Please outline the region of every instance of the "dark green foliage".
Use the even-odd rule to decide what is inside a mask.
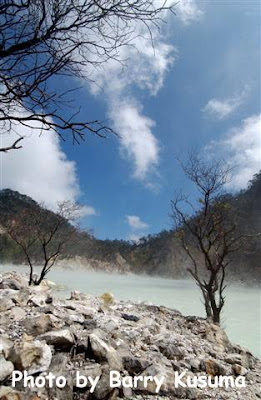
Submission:
[[[23,255],[20,248],[10,239],[5,235],[0,235],[0,261],[8,263],[20,261],[23,257]]]

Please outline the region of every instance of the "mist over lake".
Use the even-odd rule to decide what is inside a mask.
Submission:
[[[94,295],[100,295],[105,292],[112,292],[117,300],[124,300],[143,301],[152,303],[158,305],[162,305],[179,310],[184,315],[192,315],[204,317],[205,313],[203,305],[201,302],[201,294],[194,282],[189,280],[176,280],[130,274],[126,275],[98,272],[80,269],[65,269],[55,268],[47,275],[47,279],[51,280],[65,287],[57,292],[60,297],[65,298],[69,296],[71,291],[76,290]],[[249,349],[256,357],[261,357],[260,339],[261,335],[260,306],[260,297],[261,293],[259,287],[251,287],[238,284],[229,284],[226,293],[226,302],[222,316],[222,326],[226,331],[231,341]],[[14,270],[21,272],[28,272],[27,266],[1,265],[0,270],[2,272]]]

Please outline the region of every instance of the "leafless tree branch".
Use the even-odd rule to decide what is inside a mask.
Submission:
[[[59,0],[2,0],[0,7],[0,134],[5,135],[16,127],[23,126],[35,128],[35,122],[39,123],[39,128],[42,132],[52,129],[64,140],[69,132],[72,136],[74,142],[78,143],[83,140],[85,132],[90,132],[100,137],[104,137],[109,133],[115,133],[112,128],[96,120],[78,121],[74,112],[70,113],[65,107],[72,104],[72,99],[66,97],[64,92],[58,92],[52,89],[51,78],[59,76],[67,76],[90,80],[91,72],[111,60],[116,60],[121,63],[120,49],[125,46],[133,45],[133,39],[140,35],[144,25],[153,41],[153,27],[159,28],[163,20],[163,14],[166,10],[173,11],[174,6],[167,6],[164,0],[157,2],[153,0]],[[69,117],[64,117],[66,111]],[[10,146],[10,150],[17,147]]]
[[[17,146],[19,142],[23,140],[25,138],[21,137],[17,139],[12,145],[5,147],[0,148],[0,152],[7,152],[11,150],[18,149],[22,148],[22,145]]]
[[[44,206],[29,206],[17,211],[13,218],[7,221],[4,227],[7,234],[21,249],[30,268],[29,285],[39,285],[56,262],[61,255],[65,245],[75,236],[77,231],[76,227],[71,225],[70,222],[74,221],[78,216],[80,209],[79,205],[68,202],[63,202],[58,204],[58,210],[56,214],[45,209]],[[40,263],[42,267],[39,277],[34,276],[34,265]]]
[[[226,270],[231,260],[231,254],[238,250],[242,244],[243,240],[250,235],[240,235],[237,233],[236,226],[230,213],[230,204],[224,190],[226,185],[230,179],[231,167],[223,161],[214,161],[210,162],[204,161],[194,152],[190,152],[186,164],[179,160],[179,162],[187,178],[194,183],[200,195],[199,199],[193,203],[180,193],[176,194],[171,202],[172,212],[171,216],[174,223],[174,228],[183,248],[192,262],[192,266],[188,270],[200,288],[203,296],[207,317],[212,319],[216,323],[220,323],[220,315],[225,302],[224,291],[226,287],[225,282],[226,274]]]

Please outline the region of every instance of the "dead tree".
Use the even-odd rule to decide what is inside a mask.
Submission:
[[[98,68],[111,60],[116,60],[123,63],[119,53],[122,46],[132,45],[133,39],[141,34],[140,26],[144,26],[148,29],[148,33],[152,34],[152,25],[158,27],[164,10],[172,10],[172,6],[168,7],[165,0],[157,2],[153,0],[49,0],[1,0],[0,8],[0,134],[7,134],[12,130],[19,132],[21,126],[31,127],[40,133],[52,129],[62,138],[66,137],[66,133],[71,133],[74,141],[78,142],[84,139],[84,133],[88,131],[103,138],[109,132],[114,132],[104,123],[94,119],[83,121],[78,119],[79,110],[72,110],[72,100],[69,93],[58,92],[52,89],[51,78],[63,75],[78,78],[91,79],[92,68]],[[0,151],[4,152],[21,147],[22,137],[9,145],[1,148]]]
[[[191,202],[186,196],[177,193],[171,203],[172,211],[171,216],[174,222],[176,234],[180,241],[184,250],[190,258],[192,266],[187,269],[195,280],[202,293],[207,318],[211,319],[215,323],[220,323],[220,317],[225,301],[224,291],[226,287],[225,281],[226,275],[226,269],[231,261],[231,257],[234,252],[238,250],[242,243],[243,235],[237,235],[235,217],[231,211],[229,200],[229,196],[224,193],[225,185],[229,182],[231,169],[227,164],[222,161],[214,162],[205,162],[194,153],[190,153],[187,164],[180,162],[182,168],[187,178],[194,184],[196,189],[200,196],[197,201]]]
[[[13,216],[11,220],[7,221],[5,227],[5,231],[10,238],[20,247],[30,268],[29,279],[29,285],[39,285],[56,262],[61,255],[66,244],[74,238],[77,233],[76,227],[70,224],[77,216],[79,206],[75,205],[70,202],[63,202],[58,204],[58,213],[51,212],[39,206],[25,208],[19,211]],[[34,266],[40,264],[42,268],[39,276],[36,276]]]

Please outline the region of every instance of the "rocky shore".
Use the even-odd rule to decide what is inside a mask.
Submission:
[[[200,318],[183,316],[177,311],[165,307],[142,303],[116,301],[112,294],[106,293],[99,298],[73,291],[69,300],[56,299],[47,283],[37,287],[27,287],[27,277],[13,273],[4,273],[0,277],[0,400],[45,400],[116,399],[120,398],[131,399],[242,399],[246,400],[261,399],[261,363],[249,351],[231,343],[221,328]],[[197,380],[201,376],[209,378],[210,386],[221,377],[230,377],[231,381],[240,377],[245,383],[245,387],[201,387]],[[59,388],[55,383],[52,388],[47,384],[38,388],[34,382],[42,383],[51,373],[55,382],[60,377],[65,377],[65,386]],[[121,387],[112,387],[110,379],[112,370],[121,382]],[[77,376],[81,376],[82,388],[77,383]],[[187,386],[187,382],[198,382],[193,387]],[[178,375],[183,384],[175,385]],[[25,375],[30,378],[25,386]],[[17,379],[14,386],[14,375]]]

